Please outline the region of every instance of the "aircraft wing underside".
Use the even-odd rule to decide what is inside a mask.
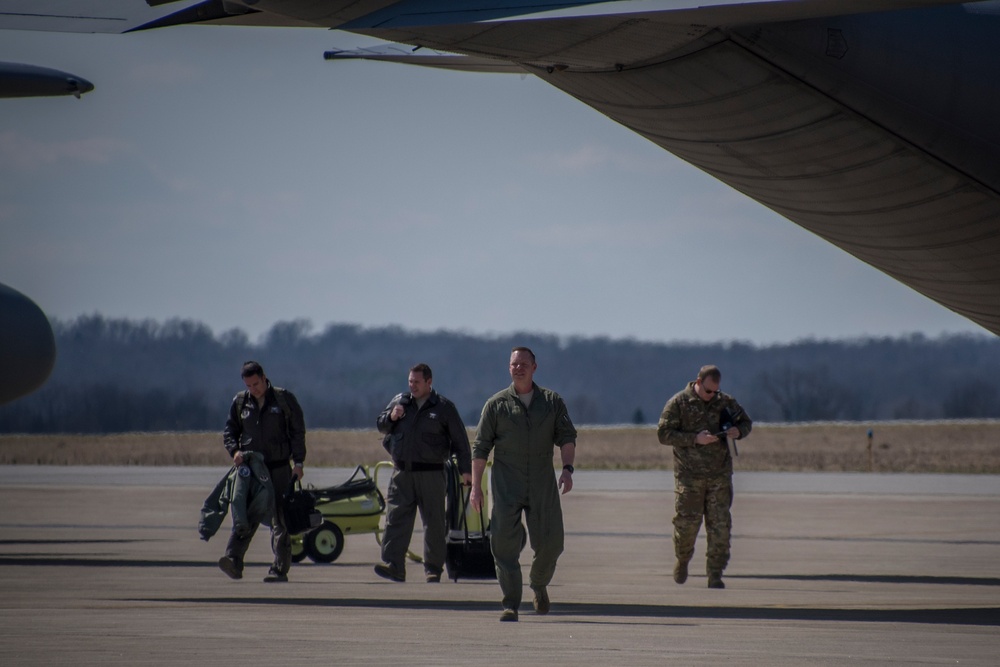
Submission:
[[[782,25],[744,23],[734,26],[677,21],[677,13],[461,25],[355,30],[362,33],[402,43],[518,63],[521,67],[828,241],[993,332],[1000,333],[1000,177],[996,164],[1000,151],[995,121],[986,116],[959,119],[915,111],[903,100],[818,64],[812,67],[784,39]],[[834,62],[850,44],[840,44],[839,22],[806,23],[817,34],[820,56]],[[967,105],[996,114],[996,90],[980,96],[966,89]],[[943,96],[960,103],[954,84]]]
[[[585,41],[579,28],[594,18],[556,21],[564,30],[551,29],[546,44],[549,50],[540,58],[538,27],[515,23],[363,31],[395,41],[517,61],[527,70],[791,220],[927,296],[996,333],[1000,331],[1000,200],[994,151],[977,163],[963,144],[941,145],[937,156],[926,149],[920,119],[907,120],[886,105],[880,119],[859,112],[771,61],[780,61],[775,48],[768,49],[766,25],[722,30],[705,25],[676,24],[661,17],[632,17],[638,23],[607,25],[607,30]]]
[[[998,192],[770,64],[733,40],[725,40],[682,58],[621,73],[581,76],[543,72],[539,76],[685,160],[914,289],[996,333],[1000,333],[1000,202]]]

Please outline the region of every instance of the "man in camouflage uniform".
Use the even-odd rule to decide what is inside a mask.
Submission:
[[[732,478],[733,469],[728,438],[739,439],[748,435],[752,427],[752,421],[735,399],[719,391],[721,373],[716,366],[703,366],[696,379],[667,401],[658,423],[657,435],[660,443],[673,447],[675,480],[674,544],[676,559],[673,575],[676,583],[682,584],[687,580],[689,562],[693,554],[697,535],[704,516],[707,539],[707,571],[709,588],[724,588],[722,574],[730,558],[731,507],[733,495]]]

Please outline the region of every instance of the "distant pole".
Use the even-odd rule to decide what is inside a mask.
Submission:
[[[873,472],[873,430],[869,429],[867,433],[867,437],[868,441],[867,445],[868,459],[868,468],[869,472]]]

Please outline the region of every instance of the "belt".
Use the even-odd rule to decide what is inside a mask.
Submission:
[[[409,461],[399,462],[401,461],[395,461],[393,462],[395,470],[419,472],[432,471],[440,471],[444,470],[444,463],[429,463]]]

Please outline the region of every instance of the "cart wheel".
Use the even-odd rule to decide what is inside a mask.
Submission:
[[[298,563],[305,559],[306,553],[303,536],[297,535],[291,538],[291,559],[293,563]]]
[[[340,528],[332,522],[324,521],[321,525],[305,536],[305,550],[311,560],[318,563],[330,563],[338,558],[344,548],[344,537]]]

